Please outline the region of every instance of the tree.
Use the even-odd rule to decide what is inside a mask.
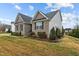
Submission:
[[[61,35],[60,29],[56,28],[56,35],[58,39],[59,37],[60,39]]]
[[[10,27],[7,32],[10,33],[11,33]]]
[[[75,26],[78,31],[79,28],[79,19],[77,17],[76,20],[76,26]]]
[[[48,37],[52,40],[55,40],[56,38],[56,32],[54,28],[55,27],[53,27],[50,32],[50,37]]]
[[[64,28],[62,26],[62,38],[64,36],[64,32],[65,32]]]

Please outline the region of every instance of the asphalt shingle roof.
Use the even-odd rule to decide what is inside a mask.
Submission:
[[[40,12],[46,16],[49,20],[51,20],[59,10],[55,10],[57,11],[54,11],[46,13],[46,14],[40,11],[37,12]],[[17,14],[20,15],[22,18],[24,22],[31,23],[32,19],[32,17],[19,13]]]
[[[20,15],[22,18],[24,22],[26,22],[30,23],[32,19],[32,17],[19,13],[17,14]]]
[[[50,20],[55,16],[58,11],[58,10],[54,11],[44,14],[48,17],[49,21]]]
[[[46,13],[46,14],[40,11],[37,11],[37,13],[41,13],[40,12],[48,18],[48,20],[51,20],[56,14],[59,10],[55,10],[57,11],[54,11]],[[35,19],[36,18],[32,19],[35,20]]]

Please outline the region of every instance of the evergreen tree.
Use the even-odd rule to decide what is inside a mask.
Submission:
[[[56,32],[54,28],[55,27],[53,27],[50,32],[50,37],[48,37],[52,40],[55,40],[56,38]]]

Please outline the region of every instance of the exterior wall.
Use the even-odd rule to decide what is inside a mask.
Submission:
[[[19,24],[15,24],[15,32],[19,32],[18,33],[22,32],[20,29],[20,24],[23,24],[21,23],[17,23]],[[18,31],[16,27],[18,26]]]
[[[48,37],[48,31],[49,25],[49,21],[45,20],[39,20],[35,21],[32,21],[32,32],[35,32],[36,36],[38,32],[46,32],[46,33]],[[39,22],[37,21],[44,21],[44,29],[35,29],[35,22]]]
[[[11,23],[11,31],[14,32],[15,32],[15,27],[14,23]]]
[[[49,26],[49,33],[50,35],[50,31],[54,26],[55,29],[58,28],[62,31],[62,19],[60,13],[61,12],[57,12],[57,13],[52,19],[51,21],[50,19]]]
[[[31,24],[22,23],[20,23],[16,24],[15,25],[15,30],[17,25],[18,27],[18,32],[16,29],[15,31],[19,33],[21,32],[21,34],[25,36],[30,34],[31,28]],[[20,25],[22,24],[23,26],[23,30],[21,30]]]
[[[20,32],[20,24],[23,24],[23,20],[22,20],[21,16],[17,16],[15,22],[15,32]],[[18,26],[18,30],[17,31],[16,26]],[[21,30],[21,32],[22,32],[22,31]]]
[[[21,34],[25,36],[26,35],[30,34],[31,26],[31,24],[27,24],[24,22],[23,21],[21,17],[19,15],[16,19],[15,26],[15,32],[16,32],[20,33],[21,31]],[[21,26],[20,28],[21,23],[23,26],[23,30],[21,30]],[[18,31],[16,27],[16,26],[18,26]]]
[[[32,27],[31,28],[32,25],[31,24],[27,24],[25,23],[23,27],[24,36],[25,35],[29,35],[31,33]]]
[[[43,14],[38,13],[36,17],[36,19],[46,18],[42,15]]]

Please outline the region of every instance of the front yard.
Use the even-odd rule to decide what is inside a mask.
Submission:
[[[50,54],[50,56],[57,55],[79,55],[79,39],[77,38],[75,38],[68,36],[65,35],[64,38],[60,39],[60,41],[56,43],[53,42],[49,42],[37,40],[29,37],[24,38],[26,37],[15,36],[11,36],[10,34],[3,33],[5,34],[0,34],[0,55],[7,55],[12,56],[10,55],[17,56],[21,55],[24,56],[29,56],[27,55],[32,56],[32,55],[35,56],[40,56],[38,55],[44,56],[42,55],[47,56],[45,55],[49,56]]]

